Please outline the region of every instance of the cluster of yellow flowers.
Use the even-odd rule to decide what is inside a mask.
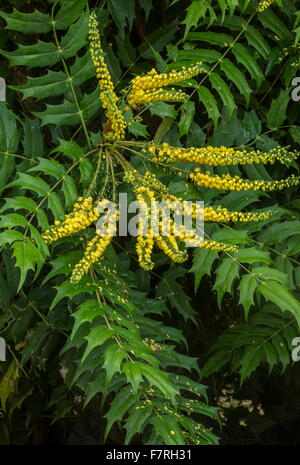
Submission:
[[[143,174],[142,179],[142,184],[146,186],[155,191],[161,192],[163,193],[167,193],[168,191],[167,187],[160,181],[159,180],[155,174],[149,171],[147,171]]]
[[[173,209],[174,213],[190,214],[192,217],[192,219],[201,218],[205,222],[227,222],[231,221],[238,222],[249,222],[262,221],[267,220],[271,215],[271,211],[269,210],[261,213],[253,212],[230,211],[226,208],[219,206],[215,207],[206,207],[202,208],[199,204],[192,202],[191,207],[191,211],[188,211],[183,199],[170,194],[168,194],[163,197],[169,207]]]
[[[263,11],[273,4],[276,1],[274,0],[261,0],[258,7],[258,11],[262,12]]]
[[[139,205],[139,214],[136,250],[140,266],[146,270],[151,270],[154,266],[151,257],[155,245],[174,261],[180,263],[188,258],[186,246],[197,247],[230,253],[236,251],[238,247],[209,240],[202,240],[193,228],[190,232],[183,224],[177,224],[176,215],[190,215],[194,226],[198,219],[205,221],[222,222],[234,221],[239,222],[262,221],[270,217],[271,211],[258,213],[230,211],[222,206],[201,208],[198,203],[193,202],[185,203],[182,198],[170,194],[166,186],[150,171],[141,174],[125,160],[120,162],[124,168],[124,180],[132,185]],[[141,144],[154,162],[172,163],[176,161],[216,166],[259,163],[292,162],[298,155],[283,148],[276,148],[264,153],[258,150],[247,151],[224,147],[184,148],[173,147],[166,143],[160,145],[150,144]],[[119,141],[115,146],[112,155],[121,147],[126,149],[126,143],[119,140],[124,138],[127,125],[120,109],[111,76],[105,62],[95,12],[90,15],[89,33],[91,56],[96,69],[96,75],[99,82],[100,98],[108,121],[104,131],[104,141],[110,143]],[[162,88],[206,72],[200,62],[193,66],[160,74],[153,69],[144,76],[133,78],[127,98],[128,104],[135,107],[143,103],[162,100],[169,101],[184,101],[188,96],[180,90]],[[92,196],[78,198],[71,213],[66,216],[64,221],[55,221],[53,225],[43,233],[44,240],[49,243],[83,230],[99,218],[100,212],[110,207],[110,202],[105,198],[95,207]],[[274,181],[249,180],[227,174],[220,176],[196,168],[188,177],[199,186],[236,191],[253,189],[267,191],[298,185],[300,179],[294,175],[286,179]],[[76,283],[102,256],[114,236],[119,212],[108,214],[107,222],[88,243],[82,259],[74,268],[70,281]],[[260,1],[259,7],[261,12],[270,5],[272,0]],[[165,209],[157,204],[161,201],[165,202]],[[122,158],[122,154],[118,152],[118,160]]]
[[[237,246],[233,245],[228,245],[212,240],[205,240],[201,241],[196,239],[187,239],[187,241],[189,241],[190,246],[194,247],[198,247],[208,249],[214,251],[222,251],[228,253],[233,253],[237,252],[238,248]]]
[[[177,241],[175,236],[174,235],[170,235],[168,236],[156,236],[156,242],[159,248],[173,261],[178,263],[182,263],[187,260],[188,256],[186,251],[182,251],[179,249]]]
[[[76,283],[80,281],[84,274],[86,274],[92,265],[98,261],[102,256],[105,250],[110,243],[113,237],[113,234],[110,234],[108,229],[107,235],[103,236],[96,234],[88,243],[84,253],[84,256],[79,263],[75,266],[71,276],[71,282]]]
[[[72,283],[76,283],[80,281],[83,275],[87,273],[92,265],[100,260],[111,241],[116,232],[116,220],[118,219],[119,213],[118,211],[112,211],[106,218],[106,222],[101,230],[97,230],[97,234],[89,241],[84,252],[84,257],[80,261],[75,267],[72,273],[71,280]],[[108,207],[110,203],[107,199],[103,199],[102,201],[98,203],[98,208],[102,207],[104,209]]]
[[[96,76],[99,82],[100,94],[100,99],[105,110],[109,126],[105,135],[105,139],[114,141],[117,139],[123,139],[125,135],[126,123],[122,114],[117,104],[118,98],[114,90],[114,87],[110,73],[104,60],[102,48],[98,28],[98,24],[95,12],[90,15],[89,25],[89,29],[90,51],[93,63],[96,69]]]
[[[151,256],[154,245],[154,237],[150,230],[150,233],[144,236],[140,235],[137,236],[136,250],[139,262],[139,264],[142,268],[146,270],[150,270],[153,268],[154,264],[151,260]]]
[[[236,222],[247,222],[264,221],[271,217],[271,211],[261,212],[262,213],[253,212],[255,213],[250,212],[230,211],[223,207],[217,206],[216,208],[210,207],[204,207],[204,221],[223,222],[227,222],[231,221]],[[193,218],[197,215],[196,208],[193,213]]]
[[[241,164],[266,163],[274,164],[276,160],[282,163],[291,162],[298,157],[296,152],[289,152],[286,148],[277,147],[267,152],[262,152],[259,150],[254,151],[238,150],[221,146],[222,147],[215,147],[209,146],[201,148],[187,148],[171,147],[168,143],[164,143],[160,146],[150,145],[149,150],[148,149],[153,161],[168,163],[176,161],[210,165],[213,166],[225,166]]]
[[[213,175],[209,172],[201,173],[199,168],[197,168],[189,175],[190,179],[198,185],[216,189],[236,191],[259,190],[266,191],[281,190],[287,187],[295,186],[299,184],[299,178],[294,175],[284,179],[274,181],[252,180],[244,179],[238,176],[232,176],[228,174],[225,174],[221,176],[217,175]]]
[[[55,221],[52,227],[43,233],[43,237],[45,241],[49,244],[61,238],[69,236],[78,232],[84,229],[90,225],[99,218],[99,213],[97,209],[94,205],[92,197],[88,197],[86,198],[80,197],[74,205],[72,212],[66,216],[64,221]]]
[[[150,270],[154,267],[151,259],[151,255],[155,244],[173,261],[179,263],[183,263],[188,257],[187,251],[179,248],[178,242],[185,243],[192,247],[198,247],[229,252],[235,252],[237,247],[224,244],[208,240],[201,240],[194,231],[187,231],[184,225],[176,225],[172,217],[172,212],[170,217],[165,217],[163,211],[158,210],[156,193],[150,187],[143,186],[134,187],[139,206],[141,215],[138,227],[138,235],[136,249],[140,266],[146,270]],[[173,213],[191,214],[194,220],[198,213],[196,208],[196,204],[186,205],[182,209],[183,199],[161,192],[162,199]],[[245,215],[244,221],[250,221],[251,214],[245,214],[237,212],[233,212],[223,209],[223,218],[220,211],[215,212],[215,217],[222,221],[225,216],[225,212],[227,212],[227,221],[232,218],[241,218]],[[128,177],[134,186],[137,180],[132,174]],[[213,208],[207,211],[206,217],[213,217]],[[258,215],[257,219],[265,219],[266,213]],[[145,177],[151,180],[153,175],[147,172]],[[151,219],[151,227],[148,221]],[[158,219],[158,224],[154,223]]]
[[[171,102],[184,102],[188,100],[188,95],[184,92],[180,90],[177,91],[173,88],[169,90],[159,89],[152,90],[146,90],[138,89],[135,93],[131,93],[128,97],[128,103],[133,107],[135,107],[142,104],[156,102],[160,101]]]
[[[96,207],[91,196],[85,198],[79,197],[74,205],[72,212],[66,216],[65,221],[55,221],[52,227],[45,231],[43,235],[44,240],[49,244],[59,239],[76,233],[84,229],[89,226],[99,218],[100,214],[97,207],[107,208],[106,207],[110,201],[103,199]],[[88,243],[83,258],[75,267],[72,273],[71,282],[75,283],[79,281],[86,272],[90,269],[91,265],[99,260],[102,256],[106,248],[111,241],[115,232],[115,217],[111,217],[105,226],[105,230],[101,235],[97,233]],[[117,217],[118,212],[114,213]]]
[[[202,63],[198,63],[190,67],[184,67],[178,71],[174,70],[167,73],[158,74],[155,68],[148,72],[146,76],[136,76],[131,82],[131,88],[127,98],[129,105],[134,108],[141,104],[148,102],[152,102],[164,100],[167,101],[185,101],[189,96],[180,90],[176,91],[175,89],[167,90],[160,89],[161,88],[192,77],[200,73],[206,72],[202,66]]]
[[[212,240],[205,240],[201,239],[196,235],[194,231],[186,230],[185,226],[181,224],[181,227],[175,226],[174,222],[171,220],[170,224],[171,226],[171,234],[176,235],[178,239],[186,244],[191,247],[204,248],[212,250],[228,252],[236,252],[239,248],[236,246],[231,246]]]
[[[146,186],[139,186],[134,189],[136,193],[136,197],[139,204],[139,213],[140,217],[138,225],[138,234],[136,246],[136,250],[140,266],[146,270],[151,270],[155,264],[151,260],[152,251],[154,246],[154,236],[149,225],[149,217],[151,217],[151,205],[155,198],[154,192]]]

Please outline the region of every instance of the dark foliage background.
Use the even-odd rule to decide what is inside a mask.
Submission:
[[[81,238],[60,242],[49,254],[38,233],[45,225],[64,213],[88,184],[94,167],[89,158],[84,158],[41,208],[34,229],[10,214],[14,212],[28,219],[47,190],[42,180],[53,186],[75,161],[88,150],[78,108],[82,110],[91,143],[96,143],[103,120],[93,67],[88,58],[86,21],[88,8],[98,12],[106,57],[119,92],[127,86],[132,77],[155,67],[160,71],[201,61],[211,71],[203,84],[200,78],[189,80],[191,99],[184,105],[154,104],[142,113],[142,120],[132,128],[132,137],[163,139],[175,145],[198,146],[206,145],[245,146],[265,150],[280,145],[298,149],[300,140],[299,112],[300,102],[291,101],[292,80],[299,72],[300,1],[277,1],[265,12],[257,13],[257,2],[246,0],[130,0],[86,1],[61,0],[54,9],[62,12],[57,22],[57,38],[68,49],[63,61],[72,75],[79,108],[63,75],[64,65],[51,48],[54,43],[53,30],[47,22],[33,19],[28,30],[16,12],[31,14],[36,10],[50,16],[53,1],[0,0],[0,74],[8,84],[6,104],[0,103],[0,148],[1,226],[0,333],[9,344],[8,361],[0,364],[0,444],[80,444],[103,443],[107,413],[117,393],[124,389],[124,373],[113,372],[116,385],[103,392],[103,354],[98,353],[101,366],[88,358],[89,367],[81,366],[84,333],[71,345],[69,337],[75,322],[71,316],[90,296],[85,287],[73,293],[67,285],[68,263],[75,263],[81,252]],[[109,265],[115,265],[120,282],[108,288],[111,310],[118,305],[117,296],[129,291],[131,302],[140,309],[139,318],[148,316],[174,332],[175,350],[185,355],[174,368],[162,363],[160,368],[174,375],[179,373],[208,386],[208,408],[194,412],[197,421],[211,428],[222,444],[300,444],[300,365],[291,361],[292,339],[299,336],[300,243],[299,194],[296,187],[270,194],[224,193],[191,187],[161,171],[162,176],[174,193],[188,197],[198,195],[208,203],[215,201],[230,209],[273,208],[274,216],[262,224],[209,226],[213,238],[242,245],[236,259],[200,249],[193,252],[183,266],[173,265],[160,254],[154,274],[139,269],[133,259],[134,247],[128,238],[116,241],[103,262],[108,268],[106,280],[114,282]],[[132,443],[173,443],[151,418],[143,433],[124,423],[125,416],[114,413],[116,420],[108,436],[108,443],[123,444],[130,430]],[[274,165],[266,170],[262,167],[244,167],[249,178],[261,177],[266,180],[287,175],[291,168]],[[28,229],[35,244],[20,252],[18,236],[6,235],[7,229],[26,236]],[[54,157],[57,162],[58,178],[49,165],[40,162]],[[216,411],[209,405],[220,408],[222,428],[218,427]],[[149,321],[140,319],[146,337]],[[83,411],[86,395],[91,392],[90,401]],[[35,201],[31,211],[24,198]],[[153,330],[154,339],[162,341],[163,337]],[[268,294],[261,289],[262,282],[267,284]],[[72,32],[72,27],[81,20],[82,24]],[[133,157],[133,163],[139,168],[140,161]],[[35,47],[37,40],[48,44]],[[181,330],[189,348],[182,342]],[[97,375],[102,380],[97,390]],[[297,162],[291,169],[298,171]]]

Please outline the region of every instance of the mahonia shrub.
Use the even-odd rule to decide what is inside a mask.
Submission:
[[[116,10],[116,2],[112,0],[98,8],[86,1],[63,0],[46,6],[44,10],[0,12],[10,34],[7,40],[16,41],[14,31],[24,38],[16,50],[4,49],[0,52],[17,75],[9,91],[25,98],[17,104],[22,108],[28,102],[30,117],[24,112],[19,118],[4,101],[0,103],[2,173],[1,234],[3,261],[1,284],[3,290],[0,332],[7,342],[7,361],[1,366],[0,397],[3,415],[0,419],[3,442],[15,441],[15,430],[10,418],[26,411],[29,419],[21,423],[27,435],[32,436],[38,417],[46,412],[57,422],[79,416],[82,410],[91,408],[99,413],[96,436],[99,441],[152,444],[219,444],[218,409],[210,404],[197,359],[187,352],[190,342],[181,328],[193,324],[193,334],[199,330],[199,316],[179,281],[190,271],[195,275],[195,292],[205,274],[215,266],[217,300],[220,307],[225,293],[234,294],[234,281],[238,280],[240,300],[246,321],[253,302],[268,302],[244,325],[229,327],[211,348],[211,355],[203,367],[202,376],[207,376],[228,364],[240,372],[242,382],[261,364],[267,363],[271,367],[282,362],[300,323],[300,307],[286,274],[270,256],[273,236],[281,232],[290,238],[300,224],[269,193],[295,192],[299,183],[297,172],[297,151],[274,141],[259,148],[254,142],[234,144],[221,143],[216,99],[204,84],[209,78],[224,102],[224,124],[236,124],[231,106],[237,107],[227,84],[214,70],[218,66],[227,75],[229,67],[247,95],[253,92],[245,78],[237,74],[236,65],[223,55],[211,67],[205,60],[183,61],[170,43],[174,33],[168,32],[161,45],[157,34],[158,50],[147,39],[140,49],[141,58],[139,67],[129,38],[136,8],[141,15],[141,2],[129,1],[125,23]],[[123,220],[117,198],[125,192],[144,215],[137,220],[137,237],[118,237],[116,223]],[[195,111],[195,91],[203,102],[217,133],[206,143]],[[105,31],[111,16],[118,30],[117,45],[123,66],[130,65],[123,77],[112,47],[106,43]],[[263,1],[251,6],[246,0],[243,5],[248,22],[258,15],[268,15],[274,1]],[[204,240],[183,225],[178,228],[174,219],[183,212],[191,217],[194,227],[200,218],[204,224]],[[197,2],[190,2],[185,20],[186,29],[182,40],[203,40],[189,32],[201,18],[190,19]],[[230,22],[233,12],[229,2],[215,2],[220,14]],[[279,331],[276,322],[284,329],[288,323],[290,331],[282,334],[283,347],[275,352]],[[152,136],[148,111],[162,120]],[[159,53],[167,43],[174,62],[168,64]],[[257,116],[243,109],[247,125],[257,126]],[[95,225],[107,215],[112,204],[117,206],[101,230]],[[142,3],[146,18],[154,6],[150,1]],[[171,214],[167,218],[156,202],[162,202]],[[18,69],[26,69],[27,81],[19,77]],[[239,45],[241,61],[246,67],[247,59]],[[51,41],[39,40],[41,35],[50,33]],[[179,315],[179,324],[173,324],[175,310]],[[204,201],[203,209],[198,208],[198,200]],[[218,44],[215,37],[210,36],[212,45]],[[33,44],[31,34],[40,36]],[[153,212],[157,220],[155,224],[150,219]],[[270,199],[260,205],[260,197]],[[248,27],[244,26],[236,41]]]

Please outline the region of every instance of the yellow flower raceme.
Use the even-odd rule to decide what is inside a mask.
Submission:
[[[188,242],[190,247],[203,248],[216,251],[231,253],[237,252],[238,248],[237,246],[233,246],[225,244],[212,240],[204,240],[202,241],[194,237],[182,235],[180,239],[185,242]]]
[[[108,129],[105,135],[105,139],[113,141],[117,139],[124,139],[125,135],[126,124],[123,116],[117,105],[117,103],[114,98],[111,91],[108,90],[101,92],[100,97],[103,107],[106,111],[106,116],[108,120]]]
[[[49,229],[44,232],[43,235],[44,240],[49,244],[61,238],[69,236],[80,231],[84,229],[90,225],[99,218],[99,212],[94,206],[92,197],[88,197],[86,198],[80,197],[74,205],[72,212],[66,216],[64,221],[55,221],[53,226]]]
[[[171,219],[170,224],[170,231],[172,233],[168,236],[159,236],[154,238],[160,248],[163,250],[166,255],[174,261],[182,263],[184,261],[188,258],[187,252],[185,251],[183,252],[179,250],[177,240],[179,240],[185,243],[190,247],[203,248],[218,251],[228,252],[228,253],[237,251],[239,247],[221,243],[213,240],[202,240],[192,231],[187,231],[183,225],[179,229],[179,231],[175,230],[175,224]]]
[[[76,264],[72,273],[71,278],[71,283],[76,283],[80,281],[83,276],[87,273],[92,265],[93,264],[100,260],[107,247],[110,243],[114,235],[109,234],[102,236],[96,234],[91,241],[88,242],[84,255],[84,256],[80,262]]]
[[[151,145],[149,149],[153,161],[171,163],[175,161],[179,161],[192,163],[203,164],[214,166],[225,166],[241,164],[266,163],[272,164],[278,161],[281,163],[293,162],[299,155],[295,152],[290,152],[286,149],[281,147],[277,147],[267,152],[262,152],[259,150],[247,152],[246,150],[240,150],[224,147],[213,147],[209,146],[201,148],[187,148],[171,147],[168,143],[164,143],[159,146]]]
[[[299,184],[299,178],[294,175],[284,179],[273,181],[253,180],[255,181],[244,179],[238,176],[232,176],[228,174],[220,176],[218,175],[213,175],[209,172],[203,173],[197,168],[190,175],[191,180],[198,185],[216,189],[236,191],[258,190],[265,191],[281,190],[287,187],[295,186]]]
[[[97,18],[95,12],[90,14],[89,25],[89,29],[90,51],[93,63],[96,69],[96,74],[99,84],[100,90],[110,90],[114,92],[114,87],[110,73],[104,60],[104,53],[102,48],[98,26]]]
[[[167,187],[160,181],[159,180],[155,174],[149,171],[146,171],[143,175],[141,180],[142,184],[152,190],[154,190],[161,193],[167,193],[168,191]]]
[[[235,211],[230,211],[225,208],[220,206],[214,207],[203,207],[200,205],[192,202],[191,206],[192,210],[191,212],[186,212],[186,214],[191,214],[193,219],[202,218],[204,222],[227,222],[231,221],[238,222],[246,222],[263,221],[268,219],[272,214],[270,210],[264,212],[258,213]],[[167,194],[164,198],[166,202],[170,201],[168,205],[173,205],[174,212],[183,213],[185,212],[184,208],[183,199],[170,194]]]
[[[160,89],[149,90],[145,90],[139,89],[136,91],[132,91],[128,96],[128,102],[131,107],[135,108],[139,105],[146,103],[161,101],[170,102],[184,102],[188,100],[188,95],[184,92],[180,90],[176,91],[175,89],[166,90],[159,88]]]
[[[113,211],[107,218],[107,224],[103,226],[104,230],[102,228],[100,233],[98,230],[97,233],[88,243],[84,253],[84,257],[82,259],[75,267],[72,274],[71,278],[71,282],[75,283],[80,281],[83,275],[87,273],[92,265],[101,259],[107,247],[110,243],[116,232],[116,220],[118,219],[119,213],[118,211]],[[108,202],[105,198],[101,203],[104,209],[108,203]]]
[[[250,212],[230,211],[223,207],[217,206],[216,208],[210,207],[204,207],[204,221],[223,222],[233,221],[234,222],[247,222],[264,221],[271,217],[271,211],[261,212],[262,213],[253,212],[255,213]],[[197,216],[196,207],[193,211],[193,218]]]
[[[166,90],[160,88],[182,81],[198,74],[206,72],[202,66],[202,63],[198,63],[190,67],[184,67],[178,71],[174,70],[167,73],[158,74],[156,70],[152,69],[146,76],[136,76],[131,82],[131,89],[127,98],[129,104],[133,107],[143,103],[163,100],[166,101],[184,101],[187,99],[187,95],[181,91],[175,91],[174,89]]]
[[[261,1],[260,2],[258,7],[258,11],[262,12],[263,11],[271,6],[275,1],[276,0],[263,0]]]
[[[232,252],[236,252],[238,249],[238,247],[229,245],[212,240],[205,240],[200,238],[195,234],[193,230],[190,231],[186,229],[184,225],[180,225],[179,229],[177,225],[175,229],[175,224],[171,219],[170,226],[171,234],[177,238],[181,241],[187,244],[189,247],[204,248],[217,251]]]
[[[202,66],[202,62],[200,62],[190,67],[184,67],[178,71],[174,70],[167,73],[158,74],[156,70],[152,69],[146,76],[138,76],[134,78],[131,82],[132,88],[134,90],[140,89],[144,90],[148,90],[162,87],[167,86],[174,83],[179,82],[192,77],[200,73],[204,73],[206,72]]]
[[[92,13],[90,16],[89,27],[90,52],[95,68],[100,90],[100,99],[105,110],[109,128],[105,134],[105,138],[108,140],[123,139],[125,135],[126,124],[123,116],[117,105],[118,98],[114,90],[112,79],[104,59],[98,28],[98,24],[96,14]]]
[[[182,263],[187,260],[188,256],[186,252],[187,251],[181,251],[178,246],[178,244],[175,237],[171,235],[167,236],[155,236],[155,241],[159,248],[173,261],[178,263]]]
[[[150,270],[153,268],[154,264],[151,260],[151,256],[154,244],[154,239],[153,235],[150,230],[150,233],[144,236],[140,235],[137,237],[136,250],[139,262],[139,264],[142,268],[146,270]]]

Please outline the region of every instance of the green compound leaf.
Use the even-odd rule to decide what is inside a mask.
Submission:
[[[288,311],[292,313],[296,319],[299,326],[300,326],[300,302],[293,296],[289,290],[284,287],[278,282],[270,280],[258,286],[257,291],[263,295],[267,301],[270,301],[276,304],[280,309],[284,311]]]
[[[39,117],[42,121],[42,126],[50,124],[54,124],[58,126],[65,125],[76,126],[74,125],[80,124],[81,119],[79,111],[81,112],[84,119],[87,120],[93,116],[98,111],[100,107],[100,103],[98,97],[98,89],[95,89],[91,94],[85,94],[80,103],[80,110],[75,103],[65,100],[64,103],[55,105],[46,105],[47,109],[43,112],[34,112],[34,115]]]
[[[61,9],[58,12],[55,17],[55,28],[60,30],[61,29],[66,29],[69,25],[73,24],[76,19],[81,15],[83,10],[87,4],[88,0],[59,0],[62,5]]]
[[[6,244],[10,244],[15,241],[22,241],[24,238],[23,234],[21,232],[14,230],[7,230],[0,233],[0,246],[2,246]]]
[[[242,276],[239,284],[238,289],[240,293],[239,304],[243,306],[244,310],[245,319],[247,322],[250,307],[255,304],[254,303],[254,299],[253,301],[254,293],[258,285],[258,281],[253,276],[249,274],[246,274]]]
[[[68,90],[69,86],[65,73],[60,71],[56,72],[49,70],[46,75],[37,77],[28,77],[26,83],[20,86],[10,86],[11,89],[22,92],[24,98],[35,97],[40,100],[49,96],[55,96],[64,94]]]
[[[256,267],[252,268],[252,270],[253,274],[259,278],[259,280],[273,280],[278,282],[282,284],[288,288],[289,286],[289,278],[287,274],[276,269],[277,268],[266,267],[268,266],[265,266],[261,267]]]
[[[220,96],[222,100],[223,104],[228,110],[229,117],[231,116],[236,108],[236,104],[235,104],[233,95],[225,81],[218,74],[213,72],[209,75],[209,79],[211,83],[213,88],[217,91]]]
[[[13,255],[16,260],[16,265],[20,270],[20,278],[18,287],[18,291],[20,290],[25,281],[27,274],[28,270],[34,270],[36,264],[39,258],[39,252],[31,239],[26,238],[21,241],[16,241],[12,243]]]
[[[250,102],[250,97],[252,90],[249,85],[244,75],[230,60],[225,58],[222,61],[220,65],[221,70],[224,72],[228,80],[231,80],[238,89],[241,95],[243,95],[246,101],[246,105],[248,106]]]
[[[189,272],[194,273],[195,277],[195,283],[194,288],[196,293],[202,278],[205,275],[210,275],[212,266],[214,262],[218,257],[218,253],[215,251],[211,251],[207,249],[202,249],[200,248],[195,250],[194,254],[193,265]]]
[[[64,72],[60,71],[55,72],[49,69],[46,75],[37,77],[28,77],[26,83],[20,86],[10,86],[10,88],[19,92],[22,92],[23,98],[34,97],[38,99],[42,99],[55,96],[63,95],[71,89],[71,83],[75,86],[79,86],[94,75],[94,67],[91,61],[89,51],[81,57],[76,57],[76,60],[74,64],[70,69],[70,80]]]
[[[2,51],[0,53],[10,60],[10,66],[28,66],[29,68],[42,67],[47,67],[52,66],[60,61],[61,58],[56,46],[51,42],[45,42],[38,40],[35,44],[31,45],[19,45],[18,49],[13,52],[14,53]]]
[[[108,7],[109,11],[112,16],[120,32],[122,38],[124,38],[124,32],[126,25],[126,20],[127,18],[130,33],[135,15],[135,0],[118,0],[117,4],[112,0],[108,0]]]
[[[100,346],[106,342],[106,341],[114,336],[114,334],[112,330],[103,325],[98,325],[94,327],[93,327],[90,332],[86,338],[88,342],[87,348],[86,349],[82,357],[82,363],[92,351],[94,349],[99,346]]]
[[[218,303],[219,307],[220,307],[223,297],[226,292],[231,293],[233,284],[235,280],[239,275],[239,267],[238,263],[230,258],[227,258],[222,261],[221,265],[217,268],[216,273],[217,277],[213,289],[217,291],[217,295]]]
[[[166,399],[169,399],[175,406],[176,402],[175,396],[179,394],[178,390],[174,388],[172,383],[169,380],[167,375],[158,368],[148,365],[142,362],[136,362],[137,366],[139,367],[142,374],[147,380],[151,386],[156,386],[164,395]]]
[[[172,445],[185,445],[186,443],[183,436],[180,428],[177,422],[173,416],[169,415],[153,415],[151,419],[150,423],[154,426],[156,435],[162,439],[165,444]]]
[[[87,37],[88,33],[89,15],[89,11],[85,11],[75,24],[71,25],[66,34],[62,39],[61,44],[61,49],[60,51],[65,59],[75,55],[82,47],[86,45]]]
[[[235,230],[231,228],[222,228],[215,232],[212,236],[214,240],[228,244],[244,244],[248,245],[252,244],[252,242],[247,231],[241,230]]]
[[[92,285],[84,279],[79,284],[75,285],[68,281],[64,281],[61,285],[55,287],[57,293],[51,304],[50,308],[54,308],[63,298],[72,298],[79,294],[85,293],[90,294],[94,293],[97,288],[96,285]]]
[[[14,153],[17,149],[19,142],[19,133],[17,130],[16,119],[12,111],[8,110],[6,102],[0,102],[0,152],[7,152]],[[3,154],[1,154],[0,159],[3,158]],[[8,161],[6,157],[5,162]]]
[[[181,107],[181,115],[178,127],[179,127],[179,137],[181,137],[184,135],[188,134],[190,128],[195,114],[195,103],[191,101],[190,101],[183,103]]]
[[[117,421],[121,420],[126,413],[136,404],[136,398],[133,394],[129,386],[125,386],[127,387],[123,387],[113,400],[111,403],[110,408],[108,412],[105,416],[107,420],[107,424],[104,436],[105,441],[113,424]]]
[[[289,89],[284,89],[279,93],[278,97],[272,100],[271,106],[269,111],[267,114],[267,124],[270,129],[279,128],[284,122],[286,118],[286,114],[287,108],[289,104],[290,99],[289,95],[291,90]]]
[[[254,247],[249,247],[251,248],[244,248],[239,249],[237,253],[235,255],[236,260],[243,263],[250,263],[261,262],[269,264],[272,264],[272,260],[268,251],[258,249]]]
[[[35,177],[25,173],[18,173],[18,177],[17,179],[6,186],[8,188],[15,186],[20,186],[22,189],[27,190],[27,189],[32,191],[36,193],[40,196],[46,196],[48,195],[50,191],[50,187],[43,179]]]
[[[122,369],[127,378],[127,382],[130,383],[134,392],[138,392],[139,386],[143,381],[142,375],[141,368],[135,361],[127,361],[123,363]]]
[[[185,19],[183,22],[184,25],[185,23],[184,41],[186,39],[187,35],[192,27],[197,25],[199,21],[202,17],[205,17],[207,10],[210,9],[208,2],[200,1],[193,1],[187,9],[187,14]]]
[[[127,355],[127,352],[121,347],[116,344],[110,344],[106,349],[104,353],[104,361],[103,366],[106,371],[106,385],[110,385],[109,384],[115,373],[121,372],[121,366],[122,362]]]
[[[243,65],[253,78],[256,82],[258,87],[259,87],[264,79],[264,75],[255,58],[253,57],[245,46],[237,42],[232,48],[232,52],[235,56],[237,61]]]
[[[2,213],[6,211],[11,209],[16,211],[19,210],[26,210],[30,212],[31,214],[37,207],[37,205],[35,201],[29,197],[15,196],[17,197],[4,199],[5,200],[5,204],[0,209],[0,213]]]
[[[124,426],[127,431],[124,444],[128,445],[135,434],[142,433],[145,426],[148,422],[148,420],[151,415],[153,411],[153,407],[150,405],[145,405],[145,402],[137,405],[132,409]]]
[[[271,48],[268,43],[264,38],[257,28],[249,25],[248,24],[246,32],[245,30],[245,36],[249,44],[257,50],[265,60],[269,60],[268,59],[271,53]]]
[[[66,171],[63,165],[57,161],[52,159],[38,158],[37,157],[38,163],[38,164],[32,168],[27,171],[32,172],[41,171],[48,175],[52,176],[57,179],[59,179],[65,175]]]
[[[208,43],[212,45],[216,45],[222,47],[227,47],[231,44],[232,40],[232,36],[231,38],[230,35],[224,33],[206,32],[193,32],[188,34],[187,39],[193,41],[203,41]]]
[[[88,299],[83,302],[79,307],[79,308],[72,316],[75,320],[75,321],[70,338],[72,340],[81,325],[87,322],[91,323],[97,316],[102,316],[111,309],[108,306],[100,303],[93,299]],[[64,271],[65,267],[63,264],[63,268],[60,268],[60,273]],[[61,266],[62,264],[61,262],[56,264],[56,266]]]
[[[241,360],[241,368],[240,372],[241,378],[241,385],[248,376],[258,367],[261,362],[261,356],[260,352],[257,347],[258,346],[252,346],[254,347],[249,347],[245,353],[243,358]]]
[[[203,104],[208,114],[209,118],[211,118],[213,122],[216,127],[218,126],[218,121],[221,115],[220,114],[217,103],[215,98],[212,94],[207,88],[203,86],[199,86],[197,89],[198,94],[200,102]]]
[[[31,34],[48,33],[52,28],[50,15],[41,12],[36,10],[32,13],[24,13],[19,11],[14,8],[12,13],[6,13],[0,10],[0,16],[7,21],[6,29],[7,29],[27,34],[27,33]]]

